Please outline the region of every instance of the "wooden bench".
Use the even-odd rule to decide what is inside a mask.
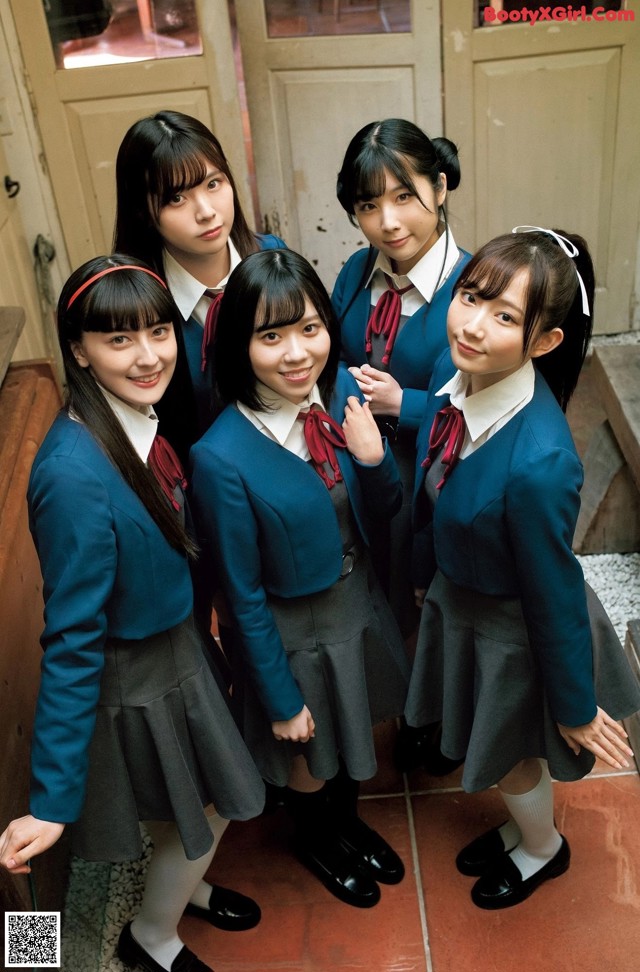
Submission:
[[[580,554],[640,551],[640,345],[615,345],[597,348],[593,353],[592,369],[601,402],[607,417],[605,422],[594,432],[584,457],[585,481],[582,493],[581,509],[574,538],[574,550]]]

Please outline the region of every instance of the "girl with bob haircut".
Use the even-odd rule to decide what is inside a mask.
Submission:
[[[455,860],[459,871],[478,878],[470,895],[479,908],[500,909],[523,902],[543,881],[561,875],[570,866],[570,845],[555,827],[551,780],[578,780],[591,770],[597,756],[615,768],[624,767],[631,752],[619,720],[640,708],[640,691],[604,609],[586,583],[571,546],[578,513],[583,472],[564,413],[578,380],[591,333],[594,289],[593,265],[584,239],[560,231],[523,226],[482,246],[460,276],[447,320],[450,346],[434,368],[426,414],[419,431],[414,504],[421,565],[415,595],[424,603],[406,711],[407,722],[414,727],[442,719],[442,751],[448,758],[465,761],[462,784],[469,793],[497,785],[508,810],[508,820],[466,845]]]
[[[193,598],[189,561],[195,547],[184,526],[183,475],[176,453],[156,433],[155,403],[170,389],[179,351],[180,315],[162,278],[138,260],[116,254],[93,259],[74,272],[63,288],[58,307],[58,335],[65,368],[68,398],[34,459],[28,491],[29,521],[44,577],[45,627],[41,640],[44,651],[32,746],[30,814],[12,822],[0,837],[0,862],[11,874],[29,873],[29,859],[47,850],[72,824],[72,852],[85,859],[119,861],[139,858],[142,848],[139,821],[144,819],[154,844],[140,913],[121,932],[116,952],[125,965],[156,971],[206,972],[208,968],[182,944],[176,928],[185,909],[210,921],[220,902],[255,903],[202,881],[229,818],[245,819],[259,814],[264,803],[264,787],[209,668],[191,618]]]
[[[350,140],[337,181],[337,197],[352,223],[359,226],[370,245],[353,253],[339,274],[331,299],[341,326],[342,357],[357,380],[383,433],[389,437],[404,485],[404,505],[391,524],[379,524],[372,538],[373,563],[405,637],[415,632],[419,618],[414,603],[410,564],[412,539],[411,518],[416,432],[425,407],[428,386],[435,361],[447,346],[446,317],[456,280],[471,256],[457,246],[448,223],[446,195],[460,184],[460,167],[456,145],[446,138],[429,138],[419,127],[405,119],[392,118],[367,124]],[[439,726],[430,726],[420,733],[412,732],[403,725],[396,743],[395,758],[398,769],[405,772],[421,765],[431,774],[442,775],[455,767],[439,753]]]
[[[277,236],[253,234],[243,213],[231,169],[218,140],[208,128],[197,119],[176,111],[165,110],[139,120],[127,132],[119,148],[116,165],[117,210],[113,249],[132,254],[148,263],[168,284],[183,317],[188,361],[198,405],[198,435],[206,429],[215,416],[209,356],[221,294],[231,271],[247,255],[259,250],[286,246]]]
[[[400,505],[401,487],[394,459],[347,369],[338,369],[339,345],[337,326],[327,293],[309,262],[290,250],[253,253],[232,273],[223,298],[214,351],[214,367],[225,410],[192,450],[192,507],[210,592],[220,583],[238,634],[234,694],[245,739],[263,777],[272,784],[287,787],[286,802],[295,822],[295,852],[335,896],[352,905],[369,908],[380,900],[379,882],[396,884],[404,875],[403,862],[386,842],[357,816],[358,781],[374,776],[376,765],[372,726],[403,711],[408,672],[402,639],[378,585],[372,580],[366,546],[373,519],[391,517]]]

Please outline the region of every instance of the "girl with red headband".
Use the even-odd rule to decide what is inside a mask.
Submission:
[[[208,885],[203,878],[229,818],[245,819],[259,814],[265,801],[263,785],[204,656],[191,616],[193,596],[189,562],[196,549],[184,526],[184,476],[174,450],[157,435],[155,406],[164,393],[180,401],[180,388],[173,379],[179,354],[179,313],[163,280],[153,271],[133,258],[118,256],[95,258],[74,272],[63,289],[58,306],[58,330],[68,389],[66,406],[56,418],[34,461],[28,491],[29,519],[44,579],[45,618],[42,670],[33,737],[30,814],[12,822],[0,837],[0,864],[13,874],[30,872],[29,859],[47,850],[70,824],[73,852],[89,860],[123,861],[139,857],[142,849],[139,821],[145,821],[154,843],[141,909],[121,933],[117,951],[125,965],[161,972],[179,967],[186,972],[205,972],[208,968],[182,944],[176,928],[185,909],[210,921],[220,900],[253,913],[256,906],[249,898]]]
[[[192,450],[191,506],[202,551],[198,566],[209,574],[209,591],[222,584],[238,634],[234,694],[245,739],[263,777],[276,786],[287,786],[286,802],[295,820],[295,848],[299,857],[337,898],[357,907],[375,906],[380,897],[378,882],[393,884],[403,879],[403,863],[387,842],[360,819],[357,812],[358,782],[374,775],[376,767],[372,726],[403,711],[408,673],[402,638],[380,589],[372,577],[366,547],[373,520],[391,517],[401,502],[401,487],[395,462],[352,376],[338,367],[339,345],[336,321],[326,292],[310,263],[288,249],[250,254],[232,273],[222,301],[214,352],[214,366],[224,411]]]

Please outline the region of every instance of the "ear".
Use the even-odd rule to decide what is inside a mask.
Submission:
[[[549,331],[542,333],[537,339],[533,348],[529,354],[533,358],[542,356],[550,352],[560,345],[564,338],[564,334],[561,328],[557,327]]]
[[[69,342],[69,346],[73,355],[80,366],[84,368],[89,367],[90,363],[84,353],[81,343],[76,341]]]
[[[447,178],[445,173],[441,172],[439,174],[438,181],[435,192],[436,192],[436,200],[439,207],[443,205],[446,198],[447,188]]]

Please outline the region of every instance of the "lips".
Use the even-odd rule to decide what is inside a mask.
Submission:
[[[221,225],[200,234],[198,238],[205,240],[217,239],[222,232],[223,226]]]
[[[480,355],[484,353],[477,349],[471,347],[465,344],[459,340],[457,340],[457,345],[458,349],[463,355],[474,356]]]
[[[395,248],[401,247],[407,243],[410,237],[408,236],[403,238],[386,241],[384,241],[384,246],[389,246]]]
[[[127,380],[141,387],[153,387],[160,379],[162,372],[160,371],[151,375],[145,376],[129,376]]]
[[[311,373],[311,368],[301,370],[286,372],[281,372],[281,376],[284,380],[294,382],[303,382],[307,380]]]

